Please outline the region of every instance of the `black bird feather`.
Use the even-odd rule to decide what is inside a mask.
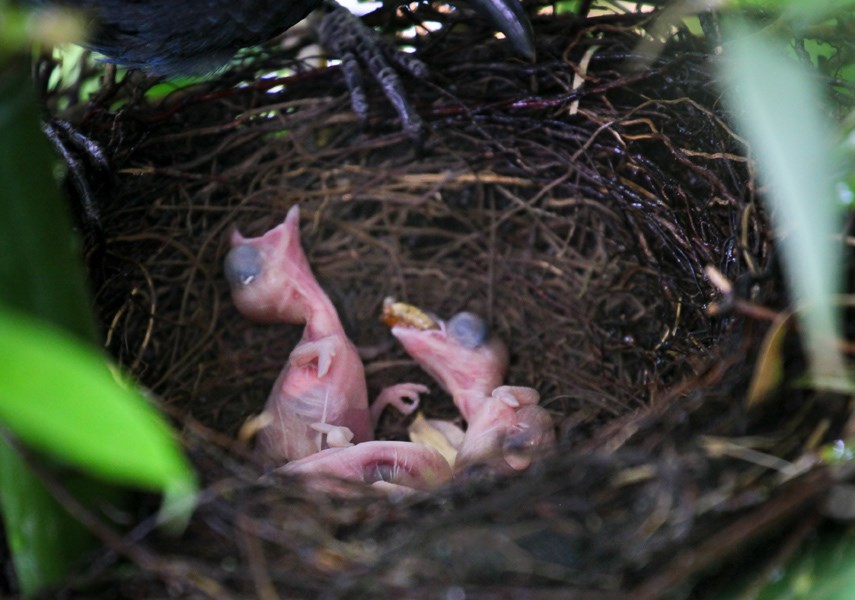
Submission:
[[[20,0],[21,4],[39,7],[63,6],[82,10],[89,18],[90,36],[85,45],[107,57],[110,62],[145,70],[156,75],[201,74],[212,72],[227,62],[239,49],[264,42],[292,27],[314,10],[323,7],[332,12],[345,9],[331,0]],[[499,30],[504,32],[518,51],[531,58],[534,51],[530,24],[518,0],[467,0],[480,12],[490,19]]]
[[[210,73],[225,64],[239,49],[266,41],[293,26],[322,4],[319,0],[43,0],[24,0],[24,4],[43,7],[64,6],[83,10],[89,21],[90,33],[86,46],[106,56],[110,61],[133,68],[143,69],[155,75],[198,74]]]

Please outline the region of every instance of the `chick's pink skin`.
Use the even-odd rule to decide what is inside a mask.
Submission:
[[[259,432],[259,444],[269,458],[276,460],[295,460],[312,454],[330,446],[339,446],[373,439],[373,424],[370,418],[362,364],[350,342],[335,335],[331,335],[319,341],[321,353],[328,352],[330,356],[328,371],[323,376],[319,375],[321,359],[306,363],[294,362],[294,353],[276,381],[264,410],[271,418],[271,422]],[[294,352],[300,352],[311,342],[305,334]],[[309,356],[305,355],[300,360],[306,360]]]
[[[299,208],[296,204],[288,211],[285,221],[260,237],[246,239],[236,230],[231,235],[230,241],[232,248],[226,264],[227,279],[229,275],[229,260],[238,248],[247,247],[255,250],[258,255],[258,272],[247,282],[237,282],[230,279],[233,302],[242,314],[254,321],[305,324],[321,331],[340,329],[338,318],[328,298],[316,281],[300,244],[299,231]]]
[[[553,445],[555,441],[554,425],[548,411],[537,405],[539,394],[532,388],[512,386],[499,386],[485,401],[469,423],[455,461],[454,470],[456,474],[473,465],[487,464],[504,472],[511,472],[527,468],[536,454]]]
[[[260,321],[305,324],[303,335],[275,383],[264,412],[271,422],[259,432],[259,443],[271,460],[299,460],[330,446],[340,446],[372,440],[375,422],[384,406],[392,404],[405,413],[414,410],[418,402],[418,393],[426,391],[423,385],[406,384],[383,391],[371,412],[368,406],[364,369],[356,348],[347,337],[333,305],[314,277],[299,241],[299,208],[295,206],[289,210],[285,222],[258,238],[245,238],[235,231],[231,238],[232,250],[226,260],[226,274],[232,287],[232,298],[239,311],[249,318]]]
[[[361,482],[396,491],[405,490],[429,490],[452,478],[451,468],[441,454],[432,448],[411,442],[389,441],[371,441],[344,448],[330,448],[290,463],[279,469],[280,473],[321,475]]]
[[[507,349],[502,341],[494,337],[486,339],[484,343],[475,347],[463,345],[451,335],[446,324],[441,322],[441,329],[422,330],[400,325],[392,328],[391,332],[402,344],[410,356],[449,393],[462,416],[467,422],[472,419],[495,388],[501,385],[507,371],[508,359]]]
[[[538,406],[539,394],[532,388],[502,385],[507,370],[508,356],[506,348],[502,342],[486,335],[486,325],[483,331],[483,341],[478,335],[455,337],[454,321],[459,314],[447,323],[441,322],[439,330],[425,330],[399,325],[392,328],[392,333],[404,346],[410,356],[449,393],[467,423],[467,429],[458,450],[454,471],[458,473],[473,465],[486,464],[505,472],[527,468],[534,454],[554,444],[555,436],[551,417],[546,410]],[[478,322],[470,315],[469,323]]]
[[[363,365],[354,346],[346,336],[334,307],[314,277],[299,241],[299,209],[296,205],[289,210],[285,222],[258,238],[245,238],[235,231],[231,240],[233,248],[250,247],[258,252],[260,266],[259,273],[246,284],[232,282],[232,297],[236,306],[246,316],[257,321],[305,324],[303,335],[276,381],[265,408],[272,422],[259,433],[259,442],[271,459],[295,460],[310,455],[328,446],[331,431],[345,438],[337,444],[373,439],[373,428],[369,412]],[[340,429],[325,429],[319,425],[347,428],[352,435]]]

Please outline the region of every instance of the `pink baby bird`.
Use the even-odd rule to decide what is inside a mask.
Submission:
[[[490,335],[486,323],[479,316],[469,312],[460,312],[447,322],[437,319],[433,328],[412,327],[402,321],[392,327],[392,332],[418,364],[440,384],[450,395],[464,419],[469,422],[480,409],[494,389],[502,385],[507,370],[508,354],[505,344],[499,339]]]
[[[439,452],[427,446],[410,442],[396,441],[371,441],[344,448],[330,448],[296,461],[291,462],[277,471],[295,475],[303,474],[320,475],[365,483],[382,490],[398,494],[407,494],[417,491],[427,491],[450,479],[452,475],[451,467]],[[320,481],[321,487],[335,491],[347,491],[347,487],[326,479]]]
[[[449,393],[468,426],[458,451],[454,467],[456,474],[484,464],[502,471],[522,470],[528,466],[534,453],[554,445],[555,437],[552,420],[547,411],[538,405],[539,395],[533,388],[502,385],[507,370],[508,356],[506,345],[490,334],[485,321],[473,313],[460,312],[447,322],[436,320],[436,327],[414,327],[403,319],[394,322],[391,331],[420,366],[426,371]]]
[[[418,394],[428,391],[426,387],[415,384],[404,384],[385,389],[369,410],[363,365],[355,347],[347,337],[333,305],[314,277],[299,240],[299,209],[296,204],[289,210],[283,223],[257,238],[246,238],[236,231],[231,236],[231,249],[225,261],[225,275],[231,287],[234,304],[243,315],[256,321],[305,324],[303,335],[275,383],[263,413],[266,424],[259,433],[259,444],[269,458],[279,462],[302,458],[331,447],[343,447],[373,439],[376,422],[385,405],[391,404],[405,413],[413,412],[418,403]]]
[[[552,419],[548,412],[538,405],[539,395],[533,388],[516,386],[501,386],[495,389],[469,421],[462,443],[459,447],[455,464],[455,472],[461,472],[470,468],[476,471],[484,464],[506,472],[522,470],[528,467],[536,453],[552,446],[556,440]]]

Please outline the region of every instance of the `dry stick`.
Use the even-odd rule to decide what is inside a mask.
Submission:
[[[735,554],[741,550],[744,543],[757,540],[787,518],[808,507],[816,501],[818,497],[826,493],[833,483],[826,469],[820,469],[805,476],[794,489],[782,491],[773,499],[723,529],[696,548],[680,551],[678,556],[664,567],[659,574],[649,578],[633,590],[630,597],[640,600],[655,600],[663,597],[670,590],[693,575],[709,568]]]
[[[265,558],[263,547],[254,524],[245,514],[237,513],[237,528],[239,541],[247,560],[257,596],[261,600],[279,600],[279,595],[276,590],[270,575],[269,567]]]

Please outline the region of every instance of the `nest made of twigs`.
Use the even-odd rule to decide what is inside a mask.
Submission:
[[[409,80],[408,89],[429,130],[420,146],[399,132],[391,108],[377,100],[367,129],[355,122],[337,69],[312,70],[293,59],[296,50],[273,47],[214,79],[153,102],[143,92],[150,83],[126,79],[86,105],[80,129],[107,149],[117,173],[100,206],[103,243],[90,239],[88,258],[108,350],[155,393],[182,431],[185,444],[206,485],[201,503],[187,532],[178,540],[138,535],[129,554],[141,566],[128,575],[96,560],[83,589],[120,583],[126,595],[225,596],[444,595],[459,587],[488,594],[558,590],[650,599],[696,578],[813,505],[828,483],[820,470],[782,486],[776,475],[714,442],[763,433],[763,452],[786,460],[797,455],[819,421],[843,413],[841,401],[811,402],[806,392],[790,393],[771,410],[747,411],[744,398],[765,323],[736,312],[708,313],[719,292],[703,273],[712,266],[734,283],[739,296],[774,309],[786,301],[745,147],[724,122],[705,42],[680,31],[649,66],[633,69],[647,15],[536,17],[539,61],[532,65],[513,59],[486,30],[449,27],[455,15],[419,8],[447,26],[420,42],[419,54],[434,75],[431,85]],[[294,479],[266,479],[234,436],[247,417],[260,411],[274,379],[300,335],[299,327],[251,324],[232,307],[221,268],[231,228],[256,236],[278,223],[293,203],[302,205],[302,241],[313,269],[336,305],[349,335],[365,354],[370,394],[391,383],[431,380],[410,362],[378,320],[383,297],[393,296],[445,316],[464,309],[482,313],[511,349],[510,383],[535,387],[559,426],[560,450],[517,478],[455,483],[429,498],[395,502],[369,494],[344,501],[310,492]],[[435,387],[422,405],[429,416],[455,418],[451,401]],[[405,438],[406,419],[389,414],[377,434],[382,439]],[[295,74],[273,80],[256,77],[285,61]]]

